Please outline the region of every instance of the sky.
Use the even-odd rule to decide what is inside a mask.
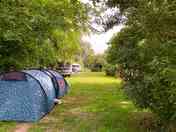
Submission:
[[[119,32],[122,28],[124,26],[120,25],[118,26],[116,26],[112,29],[107,32],[100,34],[90,33],[89,35],[85,35],[82,37],[83,41],[88,42],[90,43],[92,47],[96,54],[102,54],[108,47],[107,43],[108,43],[115,33]]]
[[[104,52],[108,47],[107,43],[108,43],[115,33],[119,32],[123,27],[124,26],[120,25],[118,26],[114,26],[113,29],[111,29],[106,32],[100,33],[102,34],[98,33],[97,34],[95,33],[89,33],[89,35],[84,35],[82,36],[82,40],[91,44],[92,47],[96,54],[100,54],[104,53]],[[90,3],[90,1],[88,0],[81,0],[82,2],[86,4],[87,3],[91,4]],[[95,25],[92,24],[93,27],[100,28],[100,29],[103,27],[98,27],[95,23]],[[113,11],[111,10],[110,9],[107,13],[109,14],[109,12]]]
[[[85,3],[89,3],[91,1],[89,0],[81,0],[81,2]]]

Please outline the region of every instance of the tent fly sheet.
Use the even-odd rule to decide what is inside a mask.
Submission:
[[[6,121],[10,120],[19,121],[37,121],[40,119],[49,112],[51,111],[55,103],[54,100],[58,97],[60,97],[60,90],[53,81],[53,78],[44,72],[39,70],[25,70],[27,71],[17,72],[13,72],[5,73],[0,75],[0,120]],[[65,92],[61,95],[63,96],[66,92]],[[55,82],[57,81],[55,77]]]

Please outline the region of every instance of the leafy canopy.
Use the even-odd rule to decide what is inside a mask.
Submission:
[[[130,2],[126,5],[123,1],[108,0],[109,4],[112,6],[123,7],[122,13],[127,19],[125,24],[125,28],[120,31],[111,41],[108,51],[108,62],[114,64],[118,64],[120,76],[123,78],[125,83],[124,88],[125,91],[135,104],[141,108],[148,108],[156,114],[158,115],[159,119],[163,122],[167,129],[172,122],[176,120],[176,109],[175,105],[176,101],[176,54],[176,27],[175,23],[176,19],[176,2],[171,0],[141,0],[134,4]]]
[[[59,53],[61,51],[68,52],[65,56],[70,57],[73,53],[79,47],[77,43],[79,43],[80,31],[85,28],[85,24],[84,24],[87,19],[85,6],[76,0],[32,0],[1,0],[0,3],[0,39],[0,60],[1,58],[0,66],[0,70],[8,70],[10,66],[14,66],[18,69],[29,67],[36,67],[48,65],[48,63],[55,63],[59,58],[65,59],[65,58],[64,55]],[[67,47],[67,51],[63,49]]]

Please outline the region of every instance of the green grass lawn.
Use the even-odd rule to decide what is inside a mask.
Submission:
[[[34,124],[30,130],[30,132],[140,132],[139,128],[135,128],[136,124],[139,122],[136,116],[141,115],[134,106],[127,98],[123,93],[121,87],[121,82],[119,79],[105,76],[104,73],[88,73],[82,73],[77,75],[71,76],[73,77],[66,79],[70,82],[71,88],[69,94],[65,96],[63,100],[63,104],[57,105],[51,113],[39,122]],[[8,124],[10,123],[0,123],[0,132],[5,132],[9,126],[13,127],[14,123]]]
[[[11,131],[15,128],[16,124],[15,122],[0,122],[0,132],[7,132]]]
[[[131,125],[129,115],[137,110],[132,104],[126,97],[122,92],[120,88],[121,80],[110,77],[106,77],[103,73],[82,73],[67,79],[71,85],[71,89],[68,95],[64,97],[63,104],[57,106],[48,116],[38,123],[36,123],[30,131],[33,132],[45,132],[43,131],[52,132],[139,132],[134,129],[133,125]]]

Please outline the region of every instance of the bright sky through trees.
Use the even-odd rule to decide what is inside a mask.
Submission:
[[[116,26],[112,29],[107,32],[99,34],[91,33],[89,34],[91,35],[87,35],[83,36],[83,40],[90,43],[96,54],[100,54],[104,52],[107,48],[108,46],[107,44],[114,34],[115,33],[119,32],[122,28],[124,26],[120,25],[118,26]]]
[[[83,41],[90,43],[92,47],[96,54],[100,54],[104,52],[107,48],[108,47],[107,43],[109,42],[113,35],[121,30],[123,26],[121,25],[117,26],[114,26],[114,28],[107,31],[108,32],[96,33],[98,34],[94,33],[90,33],[89,35],[85,35],[82,37]],[[102,30],[102,26],[100,26],[94,23],[92,23],[92,27],[93,27],[99,30]],[[87,3],[91,4],[90,0],[82,0],[80,1],[86,4]],[[112,10],[110,10],[107,12],[105,12],[109,14],[110,13],[111,13]]]

